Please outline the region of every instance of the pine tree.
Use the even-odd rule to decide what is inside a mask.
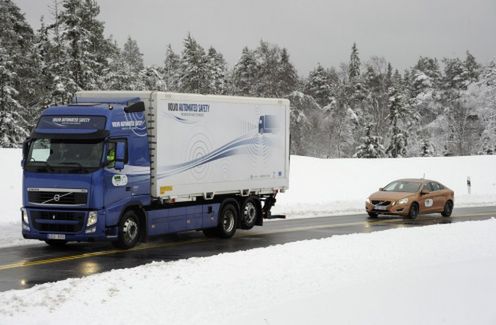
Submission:
[[[407,113],[405,109],[403,97],[396,87],[399,85],[393,85],[389,90],[389,113],[388,118],[390,125],[390,143],[386,151],[389,156],[393,158],[402,157],[406,157],[407,153],[408,136],[405,120],[407,117]]]
[[[365,136],[362,137],[361,140],[362,143],[357,147],[354,157],[359,158],[380,158],[385,156],[384,148],[381,143],[382,139],[380,136],[372,136],[372,130],[374,127],[374,123],[369,123],[366,127]]]
[[[297,73],[295,67],[291,64],[289,59],[289,55],[286,48],[283,48],[281,52],[279,65],[277,71],[277,78],[278,82],[277,87],[278,91],[278,96],[281,97],[286,96],[296,89],[296,85],[298,81]]]
[[[331,101],[332,95],[332,89],[330,80],[329,75],[325,69],[319,64],[309,73],[309,75],[305,87],[305,93],[311,96],[318,102],[321,107],[328,105]]]
[[[35,38],[33,30],[28,24],[21,10],[10,0],[0,0],[0,45],[4,50],[4,57],[8,57],[14,63],[9,70],[14,73],[15,77],[11,80],[12,86],[18,93],[16,97],[22,110],[17,112],[30,121],[33,115],[29,111],[31,107],[35,105],[40,95],[41,88],[38,81],[41,65],[34,49],[34,42]]]
[[[260,97],[280,97],[280,92],[278,88],[278,67],[280,63],[280,54],[281,50],[277,46],[264,41],[262,41],[254,52],[257,65],[257,74],[255,86],[256,95]]]
[[[352,47],[352,51],[350,56],[349,71],[349,81],[353,81],[360,76],[360,64],[361,66],[358,50],[358,49],[355,42]]]
[[[470,83],[477,82],[479,79],[481,66],[477,63],[475,58],[468,50],[466,53],[466,57],[464,63],[465,69],[465,73],[464,78]]]
[[[233,82],[234,90],[235,94],[245,96],[254,96],[256,93],[255,87],[256,88],[257,77],[258,73],[256,60],[253,52],[246,47],[244,47],[242,51],[241,58],[235,66],[233,72]]]
[[[213,47],[210,47],[207,53],[206,64],[206,70],[208,86],[205,93],[214,94],[225,94],[227,90],[227,83],[226,79],[227,69],[227,65],[225,60],[221,53],[217,52]]]
[[[139,47],[136,41],[129,36],[127,40],[123,47],[121,54],[124,60],[129,66],[132,70],[137,72],[143,70],[144,68],[143,55],[140,51]]]
[[[180,80],[181,58],[174,52],[171,45],[169,44],[166,51],[166,57],[164,63],[164,80],[169,91],[180,91],[180,86],[179,82]]]
[[[192,93],[206,93],[208,89],[208,84],[206,66],[206,57],[204,49],[200,45],[189,33],[184,42],[184,48],[181,59],[181,75],[180,79],[181,91]]]
[[[14,71],[14,62],[5,49],[0,45],[0,147],[18,147],[29,133],[26,130],[28,124],[20,113],[24,110],[18,100],[19,93],[14,87],[15,82],[18,77]]]
[[[95,0],[63,0],[63,10],[60,15],[60,26],[62,27],[61,38],[68,48],[68,55],[67,62],[63,62],[70,73],[70,77],[80,89],[98,89],[102,72],[108,64],[108,52],[111,47],[109,40],[105,39],[103,34],[104,28],[103,23],[96,18],[99,14],[100,10],[98,5]]]

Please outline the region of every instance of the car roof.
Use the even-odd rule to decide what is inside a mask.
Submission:
[[[423,183],[434,182],[439,183],[439,182],[428,179],[420,178],[407,178],[403,179],[399,179],[395,181],[403,181],[414,182]]]

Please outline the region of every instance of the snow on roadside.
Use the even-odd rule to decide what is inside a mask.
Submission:
[[[496,324],[496,313],[493,304],[496,298],[496,235],[496,219],[417,228],[404,228],[364,234],[343,235],[325,239],[304,241],[234,253],[228,253],[206,258],[194,258],[173,262],[158,262],[130,269],[117,270],[87,277],[36,286],[30,289],[0,293],[0,324],[63,324],[70,318],[72,324],[138,323],[187,324],[328,324],[332,323],[369,324]]]

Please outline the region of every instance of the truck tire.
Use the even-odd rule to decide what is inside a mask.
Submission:
[[[206,229],[203,230],[205,236],[210,237],[214,236],[226,239],[231,238],[235,234],[237,226],[238,221],[239,211],[236,201],[230,199],[223,202],[219,211],[218,221],[218,225],[216,228]]]
[[[245,229],[247,230],[253,228],[257,221],[261,216],[261,208],[260,201],[255,197],[250,197],[245,199],[241,206],[240,212],[240,216],[239,221],[241,229]]]
[[[133,247],[138,243],[140,239],[140,235],[141,231],[139,218],[137,214],[134,210],[127,210],[122,216],[118,225],[118,239],[112,243],[117,248],[125,249],[129,249]]]

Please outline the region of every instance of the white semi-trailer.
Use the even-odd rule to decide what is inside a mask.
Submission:
[[[227,238],[233,236],[237,228],[249,229],[256,225],[262,225],[263,218],[269,218],[277,193],[287,190],[289,185],[289,101],[284,99],[270,99],[218,96],[145,91],[85,91],[77,94],[72,104],[65,106],[53,106],[44,111],[24,150],[24,184],[23,233],[25,237],[42,239],[53,245],[59,245],[71,240],[82,241],[109,239],[121,247],[128,248],[151,236],[189,230],[202,230],[207,234]],[[76,208],[78,217],[67,217]],[[67,148],[72,148],[74,153],[66,154]],[[96,156],[91,162],[86,158]]]

